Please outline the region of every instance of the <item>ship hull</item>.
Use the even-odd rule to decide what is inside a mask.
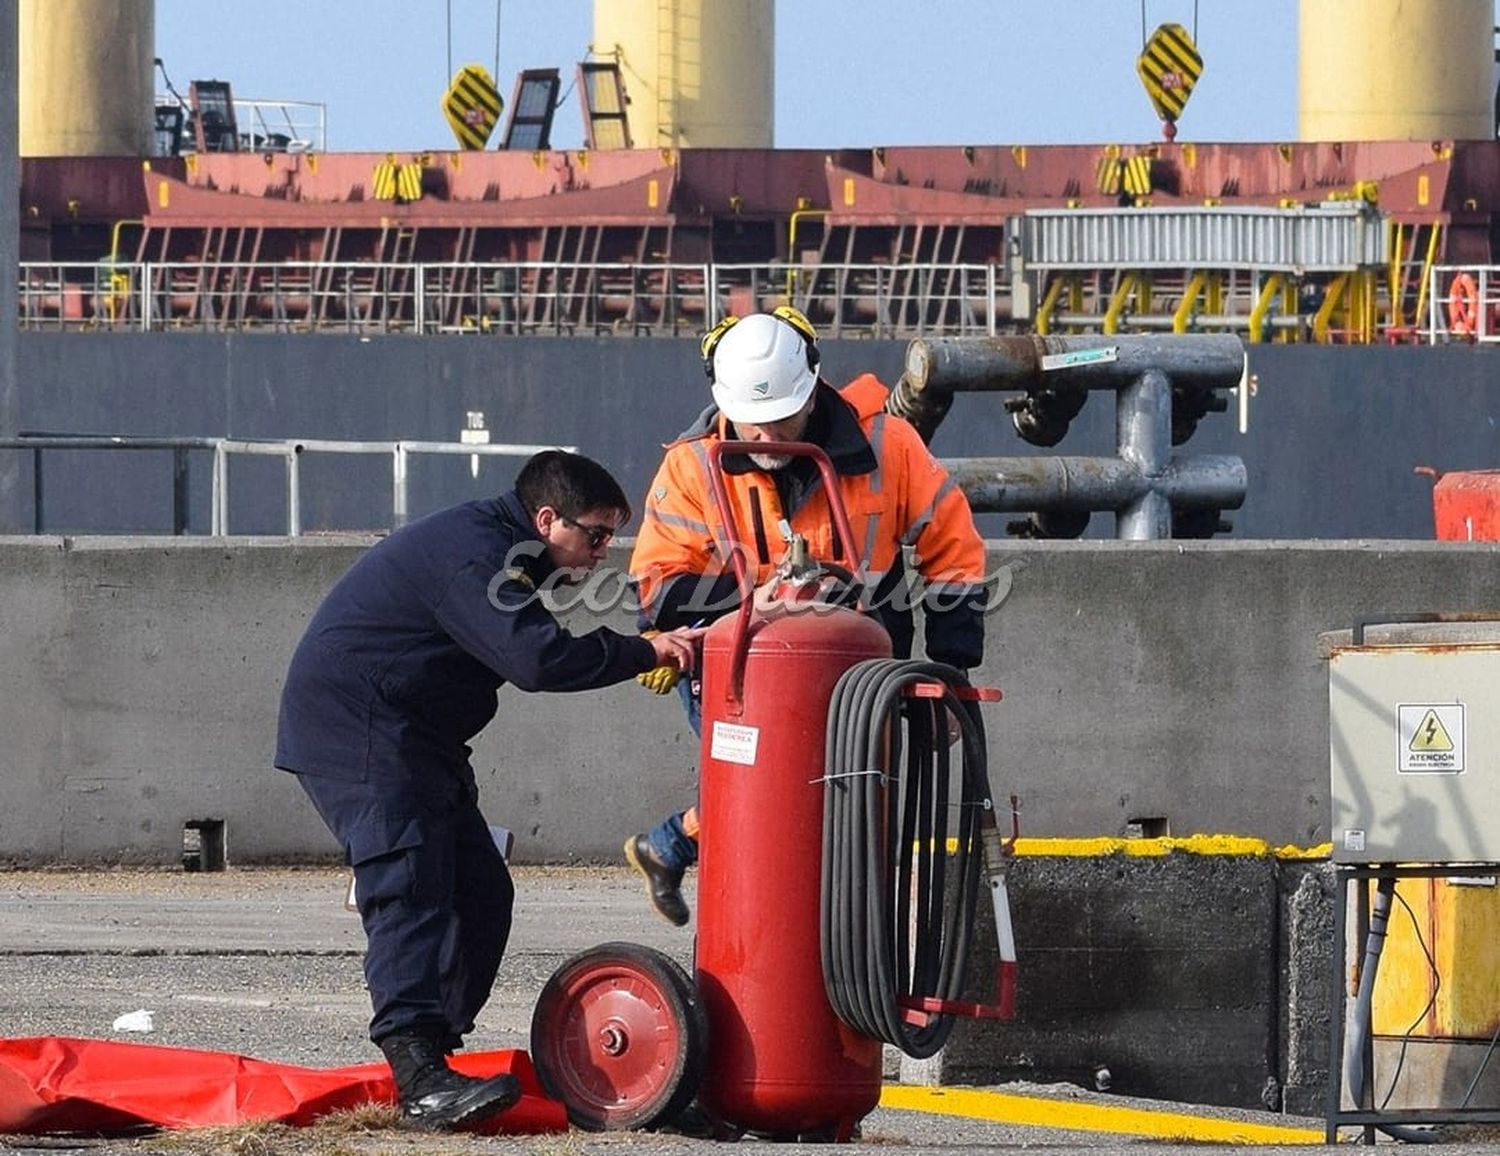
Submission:
[[[571,445],[608,463],[634,500],[644,496],[664,443],[685,427],[708,400],[694,341],[588,338],[357,338],[257,335],[21,334],[17,349],[16,429],[28,432],[293,439],[458,441],[472,414],[480,414],[493,442]],[[1250,488],[1242,508],[1229,514],[1237,538],[1431,538],[1431,478],[1417,471],[1489,468],[1500,458],[1500,348],[1332,347],[1260,345],[1247,347],[1257,389],[1242,417],[1234,397],[1228,413],[1208,415],[1179,453],[1237,454],[1246,462]],[[42,463],[42,528],[54,532],[171,532],[173,472],[170,452],[49,451]],[[391,461],[321,453],[302,456],[300,516],[305,531],[371,530],[392,524]],[[509,486],[517,459],[423,458],[410,466],[408,502],[412,515]],[[1037,454],[1016,436],[995,395],[960,395],[932,444],[943,458]],[[285,469],[279,460],[238,458],[231,463],[230,531],[281,534],[287,526]],[[837,381],[871,369],[893,383],[902,369],[905,341],[825,341],[825,371]],[[0,451],[0,532],[30,532],[35,526],[33,464],[27,451]],[[1114,446],[1114,408],[1102,394],[1091,399],[1055,453],[1111,454]],[[209,528],[210,454],[188,455],[188,532]],[[981,527],[989,537],[1004,537],[1007,515],[984,515]],[[1096,514],[1088,536],[1113,536],[1113,516]]]

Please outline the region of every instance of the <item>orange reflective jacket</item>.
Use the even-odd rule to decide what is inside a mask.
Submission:
[[[865,374],[838,392],[820,383],[829,396],[818,403],[847,407],[854,423],[845,422],[862,453],[840,457],[829,447],[859,556],[851,561],[839,547],[823,486],[815,485],[788,519],[771,473],[752,468],[724,474],[735,529],[756,586],[769,579],[786,548],[778,523],[787,519],[792,532],[806,538],[813,557],[852,569],[861,568],[877,602],[904,577],[902,546],[910,546],[929,593],[928,656],[966,666],[976,664],[982,649],[982,628],[971,592],[982,602],[985,552],[966,499],[906,421],[882,412],[888,391],[873,375]],[[725,418],[711,410],[699,427],[670,444],[648,494],[630,568],[639,589],[645,616],[654,622],[673,583],[732,572],[725,525],[712,508],[707,471],[707,448],[730,432]],[[910,651],[910,608],[903,603],[895,608],[876,606],[876,612],[891,631],[898,655]],[[939,598],[937,615],[962,605],[964,638],[934,649],[934,595]],[[950,621],[946,632],[952,635],[959,622]],[[894,617],[905,617],[904,632]]]

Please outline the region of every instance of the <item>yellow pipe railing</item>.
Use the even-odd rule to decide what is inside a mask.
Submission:
[[[1326,287],[1323,299],[1315,316],[1313,327],[1314,342],[1322,344],[1328,343],[1331,324],[1335,312],[1338,308],[1348,286],[1350,274],[1345,273],[1337,276]]]
[[[120,219],[113,224],[111,235],[111,246],[109,262],[111,266],[118,263],[120,238],[123,228],[130,226],[138,226],[144,228],[145,224],[144,219]]]
[[[1063,275],[1054,275],[1050,281],[1039,308],[1035,328],[1038,335],[1048,335],[1051,330],[1051,316],[1056,307],[1057,301],[1069,279]]]
[[[1068,276],[1069,302],[1069,309],[1076,315],[1081,314],[1084,309],[1085,290],[1081,279],[1076,273]],[[1074,327],[1072,332],[1083,332],[1081,327]]]
[[[1418,289],[1417,302],[1413,320],[1416,325],[1422,324],[1426,313],[1427,303],[1427,294],[1431,277],[1431,273],[1439,247],[1442,225],[1435,222],[1429,226],[1429,239],[1423,262]]]
[[[115,222],[111,231],[111,245],[109,261],[108,288],[102,299],[103,308],[108,320],[112,322],[119,319],[126,311],[131,290],[131,277],[129,273],[117,271],[121,233],[126,226],[146,227],[143,219],[122,219]]]
[[[1378,284],[1378,274],[1376,269],[1359,270],[1357,275],[1361,283],[1361,301],[1362,307],[1359,318],[1358,335],[1361,344],[1373,343],[1377,328]]]
[[[1173,321],[1173,333],[1180,334],[1188,332],[1197,301],[1203,290],[1207,277],[1205,271],[1195,271],[1190,279],[1185,289],[1180,303],[1174,312]]]
[[[1131,270],[1123,274],[1118,283],[1104,318],[1103,333],[1111,335],[1117,333],[1121,318],[1130,299],[1135,292],[1139,283],[1139,274]]]
[[[798,225],[802,218],[811,216],[826,217],[831,210],[800,208],[790,212],[788,223],[788,240],[787,257],[789,265],[786,276],[786,304],[796,305],[794,290],[795,267],[797,263],[796,250],[796,237]]]
[[[1249,340],[1254,344],[1262,341],[1267,318],[1276,299],[1282,288],[1285,278],[1282,273],[1273,273],[1265,280],[1249,318]]]
[[[1401,222],[1392,220],[1388,224],[1388,249],[1390,254],[1387,273],[1388,282],[1387,293],[1389,301],[1389,311],[1388,326],[1398,329],[1403,323],[1402,299],[1404,294],[1404,283],[1402,275],[1403,260],[1401,251],[1405,228]]]

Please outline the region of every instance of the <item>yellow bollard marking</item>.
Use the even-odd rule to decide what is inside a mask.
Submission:
[[[884,1085],[880,1101],[880,1107],[1012,1124],[1198,1142],[1249,1144],[1322,1144],[1326,1138],[1322,1130],[1272,1125],[1115,1106],[1091,1104],[969,1089]]]

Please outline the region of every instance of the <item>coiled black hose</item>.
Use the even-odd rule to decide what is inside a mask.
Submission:
[[[952,1030],[952,1016],[935,1014],[916,1024],[904,1018],[901,997],[960,998],[982,867],[981,822],[991,804],[984,732],[975,704],[958,699],[953,689],[969,683],[957,668],[931,662],[877,659],[855,664],[838,681],[831,700],[826,743],[820,940],[826,992],[837,1016],[856,1031],[899,1047],[915,1059],[933,1055]],[[950,712],[962,724],[961,765],[952,766],[947,719]],[[903,690],[916,683],[940,683],[944,689],[941,698],[904,697]],[[956,838],[957,852],[949,862],[948,840]]]

